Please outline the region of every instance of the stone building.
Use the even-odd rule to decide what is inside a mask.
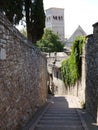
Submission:
[[[50,8],[45,11],[46,13],[46,28],[50,29],[60,36],[60,38],[63,42],[64,40],[65,35],[64,32],[64,9],[62,8]]]
[[[49,86],[53,94],[62,95],[62,94],[66,94],[66,90],[64,82],[62,81],[61,72],[61,65],[62,61],[68,58],[68,55],[64,52],[56,52],[48,54],[47,54],[46,58],[47,56],[47,66],[49,77]]]
[[[65,49],[66,47],[69,48],[71,47],[73,42],[77,36],[86,36],[87,35],[85,31],[84,31],[80,25],[79,25],[72,35],[66,40]]]

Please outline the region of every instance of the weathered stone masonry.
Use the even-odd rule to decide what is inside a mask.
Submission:
[[[37,109],[43,105],[45,103],[47,95],[47,89],[46,85],[47,75],[46,61],[45,57],[41,54],[39,50],[37,49],[22,36],[15,27],[13,27],[7,19],[0,12],[0,129],[5,130],[14,130],[18,129],[18,130],[28,122]]]
[[[96,122],[97,121],[98,123],[98,23],[97,23],[93,25],[94,29],[93,30],[93,34],[88,36],[88,38],[86,46],[86,57],[85,55],[86,59],[86,110],[89,111],[94,118]]]

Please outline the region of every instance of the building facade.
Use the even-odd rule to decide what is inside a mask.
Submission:
[[[64,41],[65,34],[64,33],[64,9],[62,8],[50,8],[46,10],[46,28],[49,29],[50,29],[57,34],[58,34],[61,40]]]
[[[47,54],[49,53],[46,54],[47,62],[47,66],[49,77],[49,86],[50,90],[53,94],[60,95],[65,95],[67,91],[66,90],[65,84],[64,83],[62,79],[61,73],[61,69],[62,61],[68,58],[68,55],[64,52],[54,52],[52,53],[51,53]]]

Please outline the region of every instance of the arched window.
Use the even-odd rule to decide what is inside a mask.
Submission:
[[[59,21],[61,18],[59,15],[58,17]]]
[[[53,16],[53,19],[55,19],[55,16]]]
[[[57,20],[57,16],[55,16],[56,21]]]
[[[63,16],[61,16],[61,20],[63,20]]]

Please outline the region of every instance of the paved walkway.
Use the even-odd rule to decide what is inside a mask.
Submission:
[[[98,130],[98,126],[95,125],[95,126],[90,123],[88,119],[84,120],[85,116],[89,117],[87,116],[89,115],[86,115],[84,111],[81,110],[81,107],[79,103],[78,98],[71,96],[54,96],[56,97],[49,98],[49,101],[48,99],[49,104],[47,105],[42,113],[40,113],[37,119],[34,124],[32,124],[30,128],[25,130]]]

